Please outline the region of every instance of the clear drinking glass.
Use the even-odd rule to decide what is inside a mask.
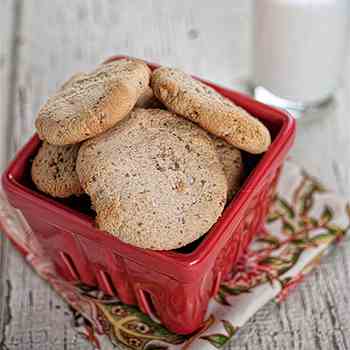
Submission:
[[[345,62],[348,34],[349,0],[254,0],[254,36],[253,53],[253,89],[255,98],[269,104],[297,111],[304,111],[324,106],[331,101],[339,84],[341,72]]]

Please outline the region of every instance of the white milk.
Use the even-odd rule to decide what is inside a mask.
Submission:
[[[339,82],[339,77],[343,64],[348,33],[348,4],[350,0],[254,0],[254,6],[255,16],[253,69],[254,73],[254,84],[265,88],[275,95],[293,101],[308,103],[316,103],[331,96]]]

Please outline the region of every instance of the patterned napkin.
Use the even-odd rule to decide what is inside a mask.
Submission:
[[[71,305],[74,318],[74,326],[78,332],[92,342],[99,349],[111,349],[112,344],[114,349],[157,350],[206,350],[222,348],[250,318],[266,303],[271,300],[282,301],[288,296],[289,292],[301,282],[306,274],[319,264],[320,258],[332,248],[343,238],[350,227],[350,207],[346,202],[324,188],[317,180],[289,161],[284,168],[277,195],[269,214],[265,229],[258,235],[246,254],[235,268],[229,281],[222,284],[217,295],[210,303],[203,328],[191,336],[183,336],[171,333],[161,325],[153,321],[135,307],[125,305],[118,300],[107,296],[97,289],[83,285],[72,285],[60,279],[50,261],[46,258],[21,214],[10,206],[2,191],[0,195],[0,223],[2,229],[24,255],[28,263]]]

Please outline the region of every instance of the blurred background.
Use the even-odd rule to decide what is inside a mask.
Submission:
[[[254,0],[189,1],[142,0],[0,0],[0,143],[0,164],[2,169],[15,152],[34,132],[33,121],[40,106],[54,90],[74,73],[90,69],[111,55],[126,54],[164,65],[176,66],[186,71],[222,85],[248,92],[251,85],[253,58],[258,59],[253,47]],[[345,243],[334,258],[330,259],[297,291],[281,306],[270,304],[259,312],[229,347],[233,349],[350,349],[349,297],[347,291],[350,286],[350,244]],[[0,349],[93,349],[75,336],[69,325],[70,314],[65,305],[21,260],[7,242],[1,243],[0,262]],[[334,191],[348,197],[350,193],[350,58],[347,53],[341,68],[341,80],[332,103],[313,113],[313,117],[298,121],[298,135],[291,156],[311,173],[316,174]],[[327,42],[324,42],[324,55],[328,54]]]

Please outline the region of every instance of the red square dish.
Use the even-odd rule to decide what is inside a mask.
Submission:
[[[45,195],[36,190],[30,179],[30,170],[31,160],[35,155],[41,142],[36,135],[20,150],[3,175],[2,182],[10,203],[21,211],[39,241],[55,264],[58,272],[66,279],[73,282],[80,281],[89,285],[97,285],[108,294],[115,295],[128,304],[137,304],[146,313],[161,320],[164,325],[174,332],[185,334],[191,333],[200,327],[206,312],[209,301],[216,293],[220,284],[232,269],[255,235],[263,225],[273,196],[282,164],[294,140],[295,134],[295,121],[288,113],[260,103],[245,95],[203,80],[201,80],[263,122],[270,131],[273,141],[267,152],[259,156],[244,155],[248,173],[240,190],[226,208],[219,220],[201,240],[184,249],[173,251],[150,251],[131,246],[104,232],[97,229],[94,224],[93,216],[83,212],[77,203],[73,205],[61,200],[56,200]],[[123,56],[112,57],[109,61],[123,58]],[[158,66],[152,64],[148,65],[153,69]]]

